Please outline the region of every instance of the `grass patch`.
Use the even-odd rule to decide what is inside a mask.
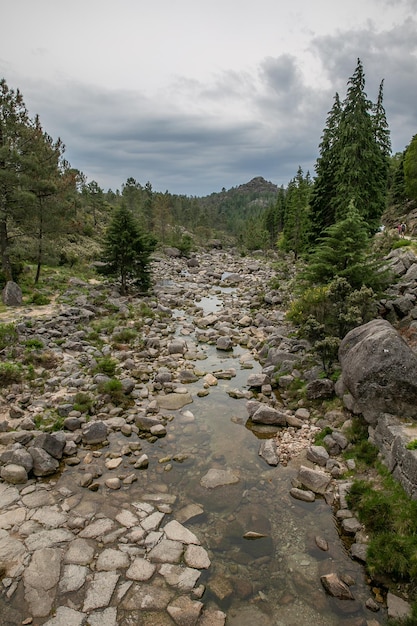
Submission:
[[[119,344],[128,344],[134,341],[138,335],[137,331],[131,328],[122,328],[112,334],[112,343],[116,345]]]
[[[327,426],[326,427],[316,434],[314,440],[314,445],[318,446],[322,446],[325,447],[324,440],[327,435],[331,435],[333,431],[332,427]]]
[[[378,476],[374,481],[355,480],[347,497],[348,506],[356,512],[359,520],[364,524],[367,531],[371,533],[371,539],[368,547],[367,562],[367,567],[371,576],[388,576],[395,580],[408,582],[417,579],[417,501],[410,499],[399,483],[395,481],[385,466],[377,462]]]
[[[37,414],[34,418],[34,422],[37,429],[42,431],[49,432],[57,432],[63,429],[63,426],[65,418],[62,416],[60,416],[56,411],[52,410],[41,414]]]

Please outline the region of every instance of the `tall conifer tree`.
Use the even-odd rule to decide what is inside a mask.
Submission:
[[[338,156],[339,140],[338,133],[342,110],[339,96],[336,92],[333,105],[328,115],[327,120],[327,124],[323,132],[322,139],[320,146],[320,154],[315,167],[317,176],[315,182],[310,203],[311,211],[311,233],[313,241],[317,239],[323,230],[335,222],[336,216],[336,208],[335,203],[336,193],[336,174],[339,162]]]
[[[380,85],[377,103],[372,105],[365,92],[365,77],[361,61],[358,59],[355,71],[349,82],[345,100],[341,104],[337,93],[333,107],[329,114],[320,146],[320,155],[316,165],[316,177],[311,203],[311,219],[312,223],[311,238],[312,243],[316,242],[324,230],[337,221],[342,220],[346,217],[349,205],[352,200],[363,218],[370,233],[378,227],[382,213],[385,208],[390,153],[391,149],[388,126],[383,105],[383,80]]]

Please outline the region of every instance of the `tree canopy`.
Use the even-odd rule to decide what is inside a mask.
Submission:
[[[132,212],[123,203],[115,212],[107,228],[104,239],[102,260],[105,264],[98,270],[103,274],[113,277],[121,281],[121,292],[124,296],[128,293],[130,280],[144,291],[148,290],[151,284],[150,271],[150,255],[155,248],[156,242],[155,238],[142,232],[138,223],[134,218]]]

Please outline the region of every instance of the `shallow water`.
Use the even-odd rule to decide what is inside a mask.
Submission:
[[[230,398],[227,391],[234,388],[245,389],[248,374],[259,371],[260,365],[251,359],[252,370],[240,365],[239,358],[246,350],[236,346],[232,353],[220,352],[213,346],[203,344],[196,349],[205,353],[206,359],[195,364],[197,368],[210,373],[236,368],[236,376],[229,380],[219,380],[217,386],[210,387],[208,397],[198,397],[197,392],[203,388],[203,380],[186,386],[193,396],[193,403],[176,412],[171,412],[175,417],[167,426],[167,436],[153,444],[144,444],[144,450],[150,458],[149,469],[143,473],[140,489],[151,490],[157,487],[177,496],[174,513],[189,504],[199,504],[205,510],[203,515],[187,524],[209,551],[212,565],[200,580],[208,586],[202,601],[207,605],[218,606],[227,613],[227,625],[285,626],[311,624],[326,626],[357,623],[360,618],[376,619],[363,605],[372,594],[366,584],[363,567],[348,556],[340,539],[331,508],[320,497],[313,503],[305,503],[292,499],[289,493],[291,482],[297,472],[297,461],[287,467],[270,467],[259,455],[259,438],[246,427],[247,417],[246,400]],[[340,601],[327,596],[320,583],[320,576],[332,572],[349,575],[356,581],[352,589],[356,601]],[[201,478],[212,468],[233,470],[239,474],[239,483],[208,490],[200,485]],[[198,299],[197,306],[204,308],[204,314],[219,310],[221,302],[219,294]],[[316,546],[316,535],[327,540],[330,549],[325,553]],[[243,535],[250,531],[266,536],[255,540],[244,539]],[[188,456],[181,464],[171,459],[177,454]],[[179,331],[185,317],[183,312],[178,312]],[[194,339],[191,335],[186,341],[191,346]],[[140,486],[135,484],[130,490],[134,492]]]
[[[291,481],[297,474],[297,461],[286,467],[271,467],[258,455],[260,440],[246,425],[248,416],[245,399],[232,399],[226,391],[233,389],[246,389],[247,376],[261,369],[253,358],[243,367],[238,360],[247,350],[238,346],[230,353],[221,352],[211,345],[194,343],[193,333],[186,337],[187,343],[207,358],[195,362],[196,369],[211,373],[234,368],[237,375],[230,379],[219,379],[217,386],[211,386],[207,397],[198,397],[197,392],[203,389],[203,379],[186,386],[194,401],[179,411],[165,411],[173,417],[167,425],[167,435],[153,443],[141,439],[142,451],[149,456],[149,468],[138,473],[138,480],[126,489],[111,493],[111,498],[103,497],[103,492],[93,493],[78,487],[78,468],[66,468],[58,482],[58,487],[67,486],[81,498],[76,506],[84,516],[88,511],[111,515],[111,511],[141,498],[146,493],[165,493],[177,496],[173,511],[174,519],[185,505],[199,504],[205,512],[186,524],[198,537],[210,554],[211,566],[199,579],[207,586],[202,600],[206,606],[216,606],[227,613],[227,626],[327,626],[356,625],[359,618],[375,619],[375,615],[364,609],[364,602],[372,595],[365,581],[363,567],[349,558],[339,537],[331,508],[320,497],[313,503],[304,503],[290,498]],[[332,572],[349,575],[356,581],[352,588],[356,601],[338,601],[326,595],[320,582],[320,575]],[[207,489],[200,485],[201,478],[212,468],[229,469],[238,474],[240,480],[236,484]],[[222,296],[231,297],[232,289],[218,289],[210,296],[196,298],[196,305],[204,309],[204,314],[219,311],[222,305]],[[118,451],[128,441],[137,439],[135,434],[128,440],[118,432],[109,438],[109,452]],[[181,336],[181,327],[189,321],[185,311],[174,311],[177,321],[177,335]],[[330,549],[326,552],[320,551],[315,542],[316,535],[327,540]],[[264,535],[254,541],[242,538],[247,531]],[[379,612],[376,619],[383,621]]]

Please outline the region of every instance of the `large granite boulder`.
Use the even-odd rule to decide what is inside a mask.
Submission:
[[[342,341],[339,350],[339,359],[342,369],[342,375],[336,386],[337,395],[342,396],[348,409],[358,414],[362,413],[368,423],[376,423],[381,412],[417,419],[417,356],[388,321],[377,319],[351,330]]]
[[[8,281],[2,291],[2,302],[7,306],[22,306],[22,293],[21,289],[18,284],[12,281]]]

